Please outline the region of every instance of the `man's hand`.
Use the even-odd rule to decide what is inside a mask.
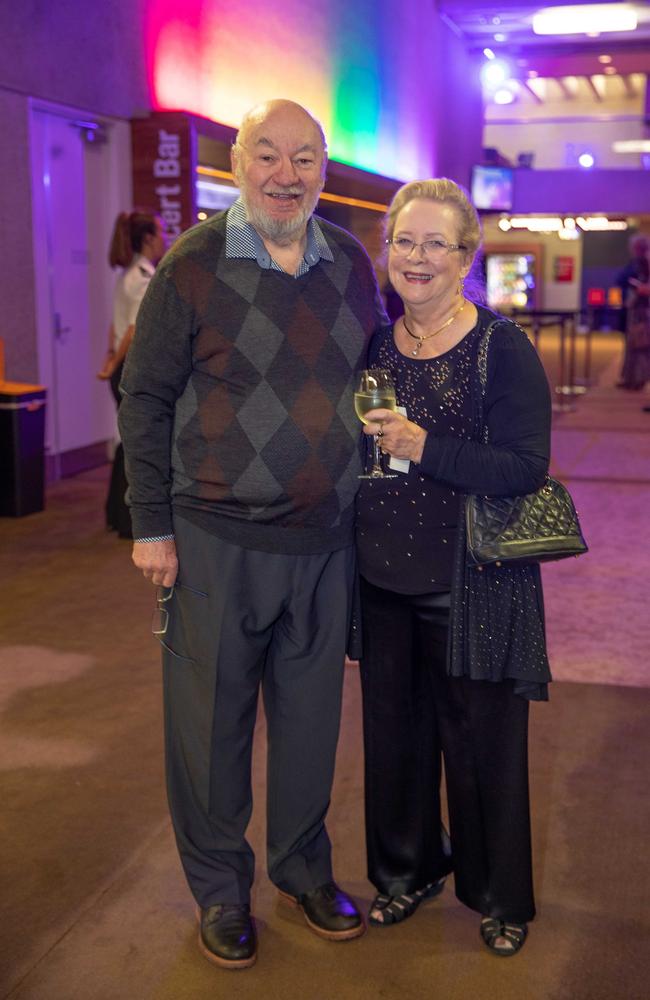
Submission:
[[[136,567],[142,570],[144,576],[155,585],[161,585],[165,587],[171,587],[175,582],[178,570],[178,563],[175,544],[175,540],[166,540],[151,542],[134,542],[133,548],[132,559]]]
[[[378,434],[381,430],[379,441],[382,452],[387,453],[399,459],[407,459],[416,463],[420,462],[422,455],[427,433],[422,427],[410,421],[404,416],[396,412],[385,409],[376,409],[368,412],[365,417],[371,422],[362,428],[366,435]]]

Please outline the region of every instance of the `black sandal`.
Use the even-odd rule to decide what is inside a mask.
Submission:
[[[445,876],[436,882],[430,883],[422,889],[409,894],[394,896],[378,894],[373,901],[370,908],[368,922],[376,926],[387,926],[398,923],[410,917],[424,900],[433,898],[442,892],[445,882]],[[374,910],[382,914],[381,918],[373,917]]]
[[[481,922],[480,933],[484,942],[493,954],[503,957],[509,957],[521,950],[526,940],[528,932],[527,924],[517,924],[505,921],[498,918],[484,917]],[[503,939],[507,944],[497,942],[499,938]]]

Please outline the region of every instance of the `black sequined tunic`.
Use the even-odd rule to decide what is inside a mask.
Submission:
[[[423,475],[418,466],[410,463],[408,473],[398,473],[398,479],[362,480],[357,507],[357,543],[361,576],[376,586],[406,594],[419,594],[450,591],[459,512],[459,495],[452,487]],[[473,426],[470,387],[472,356],[469,335],[448,352],[429,360],[404,356],[396,347],[392,337],[382,340],[374,366],[390,371],[395,385],[398,406],[406,407],[408,418],[429,432],[471,439]]]
[[[549,385],[540,361],[525,333],[510,320],[502,319],[487,340],[484,334],[496,316],[489,310],[478,306],[479,322],[463,341],[471,354],[469,385],[472,416],[471,441],[451,433],[428,432],[419,469],[421,475],[460,493],[460,507],[453,561],[447,670],[450,675],[488,681],[515,680],[515,692],[530,700],[545,700],[551,677],[546,648],[541,574],[539,564],[488,566],[481,572],[467,565],[463,497],[471,493],[499,496],[528,494],[541,486],[549,467],[551,404]],[[368,365],[378,367],[377,358],[385,341],[394,339],[392,329],[385,329],[374,336],[369,349]],[[394,578],[390,589],[398,590],[399,582]]]

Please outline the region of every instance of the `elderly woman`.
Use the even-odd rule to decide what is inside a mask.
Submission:
[[[393,478],[364,480],[359,496],[358,528],[363,624],[362,686],[363,690],[368,870],[378,893],[370,909],[369,923],[387,926],[409,917],[423,900],[440,893],[447,872],[454,871],[457,898],[482,916],[480,931],[493,954],[512,956],[522,947],[535,912],[532,883],[527,761],[527,731],[529,700],[546,700],[550,675],[546,653],[539,565],[492,565],[480,571],[466,564],[463,502],[467,494],[525,495],[543,484],[548,468],[551,406],[547,379],[534,349],[520,328],[468,299],[463,288],[482,238],[477,214],[461,188],[447,178],[408,183],[396,193],[386,218],[389,280],[403,302],[405,315],[371,342],[369,366],[390,371],[402,413],[380,408],[369,412],[365,434],[379,433],[383,452],[398,469]],[[451,858],[440,811],[441,750],[444,758],[451,840]]]

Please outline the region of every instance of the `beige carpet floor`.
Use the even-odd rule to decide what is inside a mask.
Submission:
[[[407,923],[393,929],[374,929],[359,941],[337,946],[318,940],[278,900],[264,873],[264,719],[259,719],[254,764],[256,806],[249,831],[259,864],[254,900],[260,934],[259,965],[245,973],[222,973],[198,955],[192,902],[180,872],[166,811],[162,776],[160,685],[157,648],[148,634],[153,594],[129,564],[129,545],[103,532],[102,505],[108,470],[100,468],[51,487],[46,512],[19,520],[0,519],[0,999],[16,1000],[277,1000],[418,1000],[431,997],[447,1000],[640,1000],[646,996],[650,969],[648,954],[647,796],[649,643],[645,608],[650,415],[640,413],[641,398],[614,389],[619,339],[610,337],[598,356],[598,381],[576,405],[555,418],[554,464],[577,498],[592,553],[582,559],[544,567],[550,642],[556,679],[550,704],[534,706],[531,723],[531,773],[538,918],[522,955],[503,963],[480,946],[476,916],[457,904],[451,886]],[[364,876],[360,702],[356,666],[347,669],[343,721],[330,821],[338,878],[366,907],[373,891]],[[552,369],[554,343],[549,337],[547,362]]]

